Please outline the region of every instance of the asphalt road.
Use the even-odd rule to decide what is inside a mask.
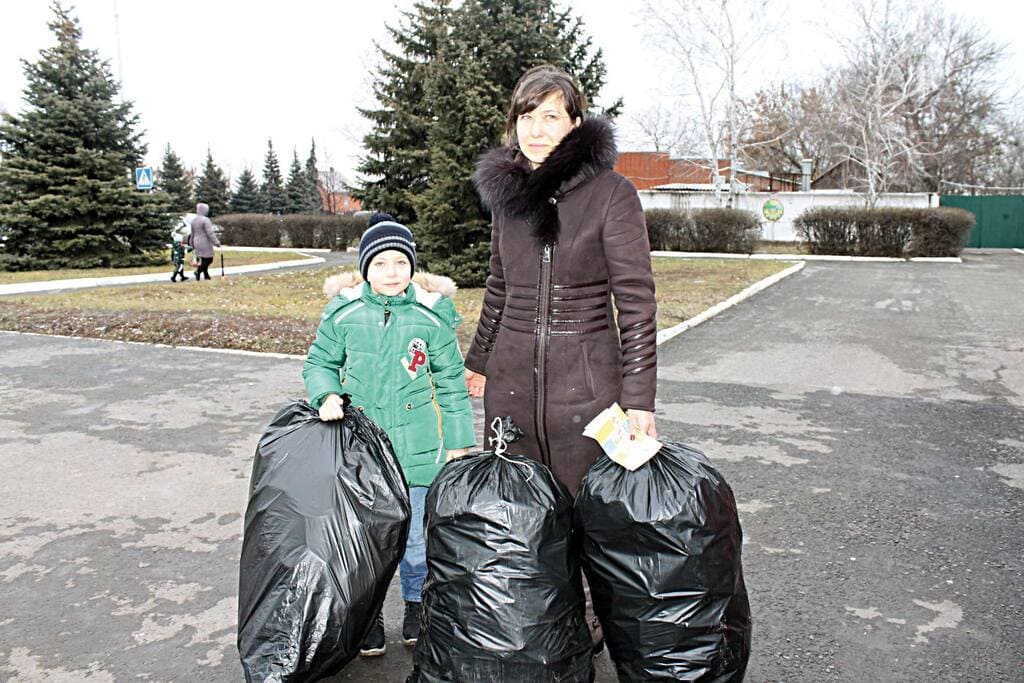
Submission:
[[[967,255],[963,265],[914,263],[810,263],[803,271],[671,342],[661,352],[658,424],[662,437],[705,449],[736,491],[745,533],[744,564],[756,626],[747,681],[1018,681],[1024,679],[1024,595],[1021,518],[1024,503],[1024,255]],[[14,681],[241,681],[234,641],[238,558],[250,463],[258,435],[281,402],[301,395],[300,361],[196,350],[0,333],[0,679]],[[409,655],[397,641],[401,598],[393,588],[385,611],[390,642],[386,657],[354,663],[334,681],[402,681],[409,671]],[[615,680],[606,655],[599,660],[599,681]]]

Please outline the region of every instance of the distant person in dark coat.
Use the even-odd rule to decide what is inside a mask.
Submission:
[[[208,205],[204,203],[198,203],[196,209],[196,216],[191,223],[191,234],[189,238],[189,243],[193,248],[199,263],[194,275],[197,282],[204,274],[207,281],[211,279],[208,270],[213,261],[214,255],[214,247],[222,246],[213,229],[213,225],[208,217],[209,211]]]

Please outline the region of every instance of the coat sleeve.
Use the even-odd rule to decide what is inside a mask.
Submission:
[[[222,247],[221,243],[216,235],[215,230],[214,232],[212,221],[207,220],[204,222],[204,226],[211,244],[215,245],[217,247]]]
[[[486,375],[486,367],[489,355],[497,339],[500,328],[505,301],[506,287],[504,272],[499,249],[500,227],[500,220],[496,215],[492,220],[492,230],[490,252],[489,273],[486,280],[484,297],[476,332],[465,360],[465,366],[475,372]]]
[[[656,311],[655,287],[652,269],[649,243],[643,211],[636,190],[626,178],[621,178],[613,191],[603,227],[602,239],[617,316],[622,355],[622,387],[619,404],[624,409],[654,410],[657,378]]]
[[[436,399],[441,412],[443,446],[449,450],[476,446],[476,439],[473,422],[473,414],[464,376],[464,363],[455,333],[460,319],[450,299],[443,297],[433,309],[442,318],[443,324],[438,330],[429,350],[430,368],[434,384]]]
[[[302,374],[309,402],[315,409],[319,408],[330,393],[343,394],[340,376],[340,372],[344,365],[346,357],[343,328],[334,323],[334,314],[343,306],[343,302],[331,302],[326,308],[321,318],[314,341],[308,351]]]

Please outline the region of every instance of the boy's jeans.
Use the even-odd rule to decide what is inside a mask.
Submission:
[[[411,506],[410,530],[403,558],[400,564],[400,576],[403,599],[409,602],[420,602],[423,583],[427,572],[423,524],[425,501],[428,487],[409,487]]]

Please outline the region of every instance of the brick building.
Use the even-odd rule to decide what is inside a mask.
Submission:
[[[615,167],[616,171],[631,180],[638,190],[651,189],[668,185],[683,186],[694,190],[711,189],[713,185],[713,166],[709,160],[700,158],[672,158],[668,152],[623,152],[619,156]],[[736,174],[737,180],[744,185],[744,190],[760,192],[791,191],[799,190],[799,178],[774,176],[766,172],[739,169]],[[719,158],[717,165],[721,177],[726,183],[729,175],[729,160]]]

